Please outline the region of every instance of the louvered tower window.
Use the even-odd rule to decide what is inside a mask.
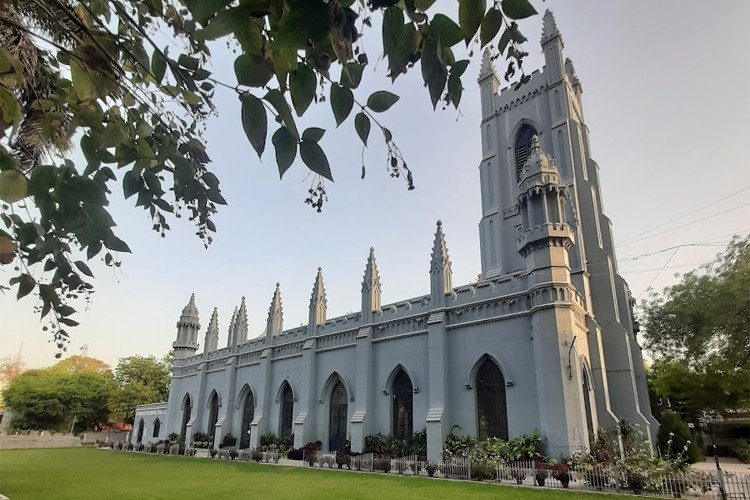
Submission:
[[[532,137],[537,134],[536,130],[532,127],[528,125],[524,125],[518,133],[516,137],[515,146],[516,178],[516,182],[520,182],[523,171],[523,167],[529,156],[532,142]]]

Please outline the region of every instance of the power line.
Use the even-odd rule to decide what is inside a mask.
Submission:
[[[750,231],[750,227],[743,230],[736,231],[697,242],[678,245],[659,250],[630,257],[622,258],[617,259],[618,263],[629,261],[637,260],[643,257],[647,257],[673,250],[678,247],[687,247],[691,246],[700,247],[715,247],[724,246],[729,242],[716,242],[715,240],[737,235]]]
[[[651,232],[654,230],[693,214],[718,203],[750,189],[750,186],[744,188],[729,195],[723,197],[699,208],[660,224],[652,228],[630,237],[617,244],[619,245],[623,245],[638,237]]]
[[[691,262],[690,263],[678,264],[666,267],[664,270],[669,269],[674,269],[691,266],[695,266],[705,264],[712,261],[713,259],[708,260]],[[620,271],[620,274],[635,274],[651,272],[658,271],[662,268],[641,269]]]
[[[648,239],[652,238],[659,235],[668,233],[691,225],[734,211],[747,206],[750,206],[750,202],[739,206],[734,207],[712,215],[684,224],[680,226],[647,236],[635,240],[629,241],[616,246],[621,248],[621,247],[629,245]]]
[[[666,268],[678,251],[680,247],[677,247],[672,254],[659,271],[652,279],[649,283],[640,294],[636,297],[636,301],[646,292]]]

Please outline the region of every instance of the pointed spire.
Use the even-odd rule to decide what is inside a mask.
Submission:
[[[554,16],[551,11],[547,9],[544,15],[543,20],[543,27],[542,31],[541,44],[544,44],[549,41],[557,37],[561,37],[559,30],[558,30]]]
[[[570,58],[565,58],[565,66],[566,74],[571,84],[574,88],[580,85],[580,81],[577,76],[573,63]]]
[[[212,352],[218,349],[219,328],[218,327],[218,309],[214,308],[210,321],[206,334],[204,344],[204,353]]]
[[[486,48],[483,53],[479,76],[479,80],[492,75],[495,75],[495,71],[494,66],[492,62],[492,53],[490,49]]]
[[[442,223],[439,219],[437,222],[437,228],[433,245],[431,265],[430,269],[431,279],[431,296],[435,307],[441,307],[445,305],[445,294],[452,292],[452,272],[445,239],[442,228]]]
[[[374,248],[371,247],[365,270],[362,286],[362,310],[363,320],[366,324],[372,321],[372,312],[380,310],[381,306],[381,287],[379,274],[374,254]]]
[[[230,347],[235,344],[236,340],[236,330],[238,309],[239,308],[235,307],[229,326],[227,346]]]
[[[323,282],[322,272],[322,268],[319,267],[312,293],[310,305],[309,326],[320,325],[326,321],[327,303],[325,290]]]
[[[235,345],[239,345],[245,343],[248,337],[248,321],[245,301],[245,297],[243,296],[236,319],[236,326]]]
[[[175,357],[181,359],[194,354],[198,347],[197,341],[198,333],[200,328],[199,319],[199,313],[195,303],[195,294],[193,293],[187,305],[183,308],[181,316],[177,324],[177,336],[173,346],[175,350]]]
[[[269,310],[266,333],[271,336],[279,335],[283,330],[283,314],[280,290],[280,285],[277,281],[276,287]]]

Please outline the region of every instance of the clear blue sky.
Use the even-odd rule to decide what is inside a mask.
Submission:
[[[337,131],[327,102],[310,111],[301,126],[322,125],[328,129],[323,140],[337,182],[327,185],[329,201],[320,215],[303,203],[310,181],[299,159],[280,183],[270,148],[259,162],[240,126],[239,100],[228,92],[218,96],[219,116],[208,122],[208,150],[228,204],[215,219],[219,230],[210,249],[205,250],[185,218],[169,222],[173,229],[164,240],[151,230],[147,214],[115,195],[111,209],[117,223],[116,233],[130,244],[134,255],[123,255],[123,266],[116,272],[94,261],[97,289],[87,311],[80,313],[68,354],[75,354],[86,343],[89,355],[114,365],[120,356],[167,353],[176,334],[175,324],[191,293],[195,291],[202,324],[200,343],[214,306],[219,308],[221,343],[225,343],[228,321],[234,308],[246,295],[251,337],[262,332],[276,281],[281,283],[285,328],[307,321],[309,299],[317,267],[322,265],[331,317],[360,309],[360,283],[369,248],[374,246],[381,275],[384,304],[429,292],[429,258],[436,219],[443,220],[456,285],[472,282],[480,271],[477,225],[480,219],[478,167],[479,157],[478,49],[468,70],[460,114],[453,109],[433,112],[418,69],[390,86],[383,61],[377,66],[380,21],[376,19],[376,29],[368,32],[364,41],[371,63],[366,72],[368,84],[355,93],[363,101],[371,91],[384,89],[396,91],[402,99],[383,117],[415,175],[416,190],[407,192],[404,182],[387,177],[385,147],[378,130],[372,130],[371,147],[365,153],[367,178],[360,181],[360,145],[350,120]],[[584,111],[591,134],[592,152],[601,167],[604,209],[613,222],[620,269],[637,297],[650,285],[658,289],[675,282],[675,272],[686,272],[721,251],[722,247],[690,247],[633,260],[635,256],[685,243],[704,242],[726,243],[731,233],[750,231],[750,205],[750,190],[731,195],[750,185],[745,145],[750,135],[750,67],[748,63],[750,3],[740,0],[715,4],[704,1],[533,1],[538,10],[552,9],[584,89]],[[52,364],[55,351],[32,310],[36,300],[30,296],[17,303],[12,295],[0,296],[0,358],[14,356],[23,341],[23,358],[29,368]],[[530,71],[543,65],[540,47],[541,15],[522,23],[530,55],[524,67]],[[231,83],[233,54],[218,45],[213,49],[215,74]],[[631,237],[716,201],[711,206],[635,239]],[[435,5],[455,15],[457,3],[445,0]],[[726,211],[730,211],[664,234],[655,234]]]

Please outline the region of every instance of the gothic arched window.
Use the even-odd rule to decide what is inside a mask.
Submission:
[[[185,438],[186,434],[187,426],[191,418],[192,406],[191,400],[189,395],[186,395],[184,400],[183,407],[183,416],[181,425],[181,429],[180,433],[181,437]]]
[[[392,395],[392,432],[393,436],[399,439],[405,439],[411,436],[413,432],[413,386],[409,376],[401,368],[393,379],[391,391]]]
[[[282,392],[280,418],[280,428],[279,437],[288,437],[292,435],[293,412],[293,395],[292,390],[289,384],[285,382],[284,388]]]
[[[595,436],[594,431],[594,426],[590,395],[591,387],[588,374],[588,371],[585,366],[582,366],[582,383],[583,397],[585,409],[585,415],[588,433],[589,433],[589,439],[591,439]]]
[[[477,419],[477,436],[480,441],[490,437],[498,437],[506,441],[509,439],[508,432],[507,406],[506,402],[505,381],[503,375],[498,366],[490,359],[485,359],[477,371],[475,385],[476,389]]]
[[[336,384],[331,393],[330,406],[329,437],[329,451],[342,449],[346,445],[347,429],[348,405],[348,398],[346,389],[340,379]]]
[[[218,420],[219,408],[218,394],[214,391],[211,396],[209,402],[209,417],[208,422],[207,433],[212,439],[215,435],[215,428]]]
[[[152,437],[159,437],[160,430],[160,426],[161,424],[159,419],[157,418],[154,423],[153,434],[152,432]]]
[[[523,125],[516,136],[515,145],[516,178],[516,182],[520,182],[522,175],[523,167],[530,154],[532,139],[537,133],[535,129],[529,125]]]
[[[143,419],[140,419],[138,427],[137,438],[137,442],[138,444],[142,443],[144,431],[144,423]]]
[[[252,392],[248,390],[244,401],[242,418],[240,442],[240,449],[247,449],[250,445],[250,434],[251,424],[254,418],[254,398]]]

